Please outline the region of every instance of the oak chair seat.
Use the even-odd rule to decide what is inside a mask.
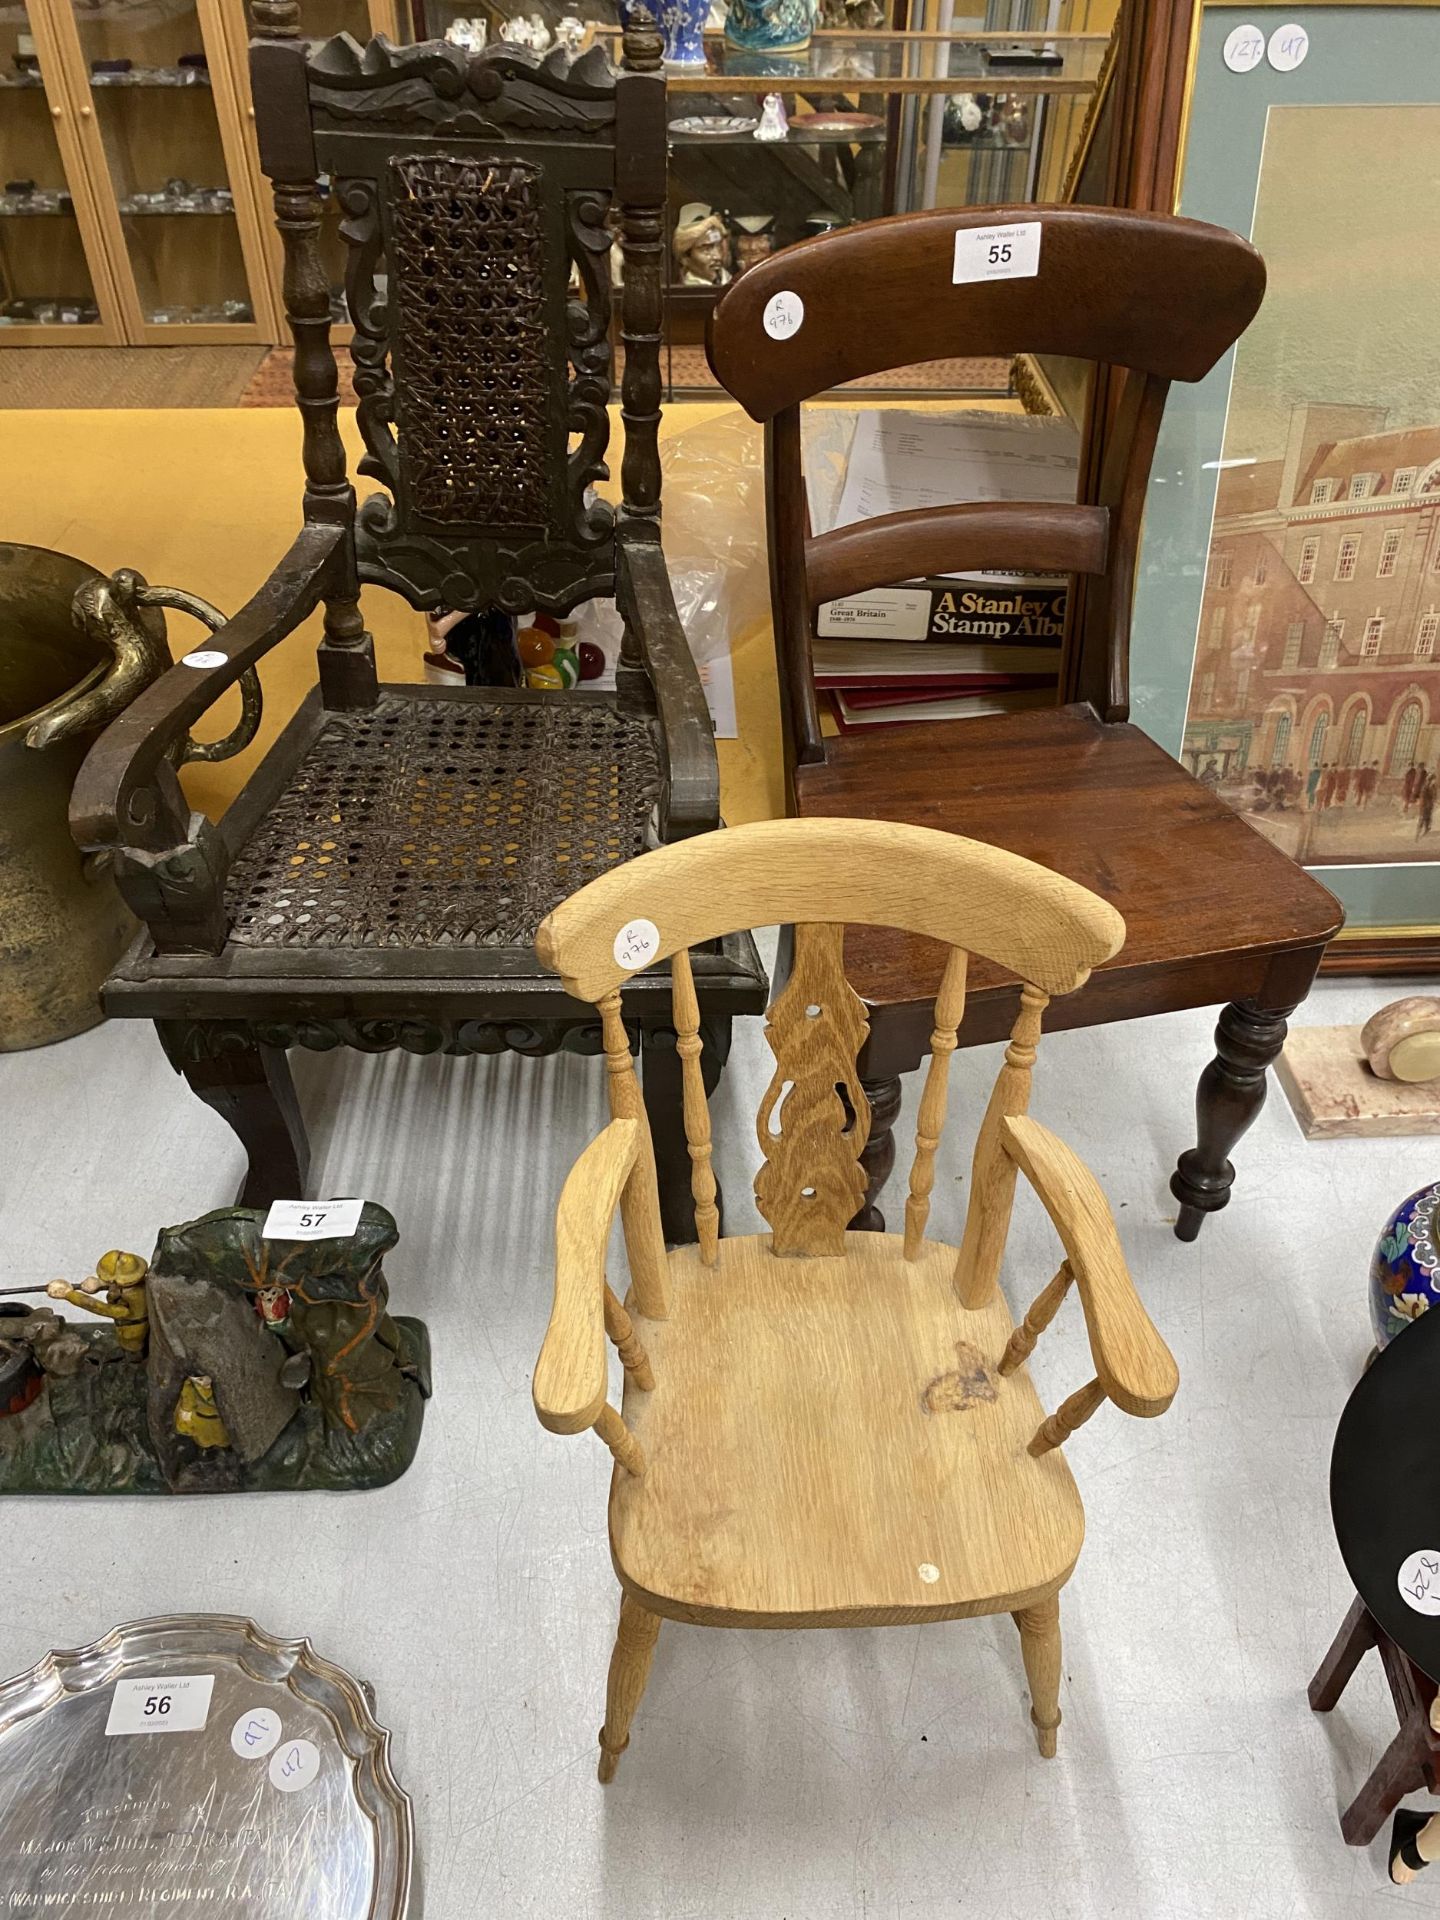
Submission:
[[[918,1260],[905,1260],[903,1236],[849,1233],[844,1256],[798,1260],[773,1256],[768,1234],[721,1241],[718,1272],[689,1247],[669,1256],[669,1317],[644,1330],[656,1386],[648,1394],[627,1382],[622,1414],[648,1465],[640,1478],[617,1466],[609,1499],[612,1556],[622,1587],[658,1615],[711,1626],[776,1627],[899,1624],[1018,1610],[1058,1591],[1078,1558],[1085,1522],[1075,1482],[1059,1448],[1035,1458],[1026,1450],[1045,1414],[1024,1365],[1004,1378],[997,1371],[1014,1326],[1002,1293],[966,1310],[954,1291],[957,1249],[927,1240]]]
[[[868,813],[990,841],[1061,873],[1106,899],[1126,920],[1126,945],[1053,1009],[1051,1030],[1212,1003],[1219,991],[1239,987],[1263,992],[1272,966],[1286,955],[1308,955],[1334,935],[1344,918],[1333,896],[1132,724],[1106,724],[1085,704],[1051,710],[971,718],[957,737],[955,722],[906,725],[900,753],[889,728],[863,730],[827,741],[825,762],[796,768],[798,808],[806,817]],[[918,1054],[929,1038],[930,1013],[946,959],[945,948],[893,928],[862,928],[847,943],[848,977],[870,1009],[911,1010],[909,1044]],[[1009,1030],[1020,988],[1013,975],[977,953],[971,959],[963,1045],[1000,1039]]]

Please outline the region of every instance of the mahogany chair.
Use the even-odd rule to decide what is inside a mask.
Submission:
[[[173,667],[96,743],[75,786],[71,823],[82,846],[112,853],[119,887],[146,930],[104,989],[108,1013],[153,1018],[172,1063],[238,1134],[250,1155],[243,1204],[305,1194],[309,1153],[286,1061],[289,1046],[453,1054],[599,1052],[599,1027],[533,959],[534,932],[545,911],[584,880],[644,849],[718,825],[718,766],[703,691],[675,610],[660,539],[659,396],[667,148],[660,37],[642,8],[634,11],[618,73],[601,52],[539,55],[502,44],[475,56],[449,44],[305,43],[296,0],[255,0],[252,70],[261,158],[274,186],[303,431],[304,527],[267,582],[228,622],[186,594],[116,582],[116,618],[129,598],[186,608],[217,628],[202,652]],[[615,595],[626,626],[615,693],[379,684],[359,597],[361,584],[394,590],[413,606],[565,612],[594,596]],[[253,665],[324,603],[318,684],[218,826],[188,809],[174,775],[191,725],[243,676],[258,720]],[[691,1232],[668,981],[636,996],[629,1036],[645,1054],[669,1224]],[[324,178],[342,211],[363,473],[381,484],[358,508],[339,431],[328,281],[320,249]],[[764,972],[748,940],[697,957],[696,976],[718,1069],[730,1015],[764,1007]],[[596,497],[609,431],[612,225],[624,251],[622,502],[617,510]]]
[[[1179,1238],[1194,1239],[1205,1215],[1227,1204],[1234,1176],[1228,1155],[1263,1105],[1267,1070],[1343,916],[1336,900],[1127,720],[1130,613],[1142,513],[1168,382],[1204,377],[1254,317],[1265,285],[1261,257],[1232,232],[1159,214],[1027,206],[911,214],[859,225],[786,249],[738,278],[712,310],[707,349],[715,376],[765,430],[772,596],[791,806],[801,817],[858,816],[898,819],[987,839],[1056,870],[1107,898],[1126,919],[1128,942],[1056,1011],[1059,1025],[1081,1026],[1221,1002],[1215,1058],[1202,1075],[1197,1100],[1198,1139],[1172,1177]],[[857,377],[938,357],[1023,352],[1071,355],[1112,369],[1123,382],[1105,466],[1090,497],[1075,505],[970,503],[886,516],[815,537],[808,532],[800,444],[801,403]],[[979,568],[1024,569],[1085,577],[1083,607],[1062,677],[1079,698],[1060,708],[822,736],[811,667],[812,617],[822,602],[906,579]],[[862,935],[851,952],[851,976],[871,1021],[861,1077],[872,1107],[867,1222],[882,1225],[873,1198],[892,1167],[901,1076],[921,1061],[945,958],[932,943],[888,929]],[[1043,229],[1035,276],[955,286],[950,279],[957,231],[1031,220]],[[1008,1029],[1020,991],[1012,969],[982,960],[972,976],[961,1046],[992,1042]],[[803,302],[802,325],[778,339],[763,324],[767,305],[782,290]]]
[[[1136,1296],[1101,1188],[1067,1146],[1026,1113],[1043,1011],[1115,954],[1126,934],[1118,913],[1084,888],[1000,849],[914,826],[830,819],[758,823],[655,851],[592,882],[547,916],[536,946],[577,998],[596,1002],[604,1022],[613,1119],[576,1162],[558,1204],[555,1303],[532,1384],[538,1417],[553,1432],[596,1430],[615,1456],[608,1529],[622,1600],[601,1739],[600,1780],[614,1776],[663,1618],[716,1627],[876,1626],[1011,1612],[1018,1626],[1041,1754],[1055,1754],[1060,1672],[1059,1593],[1077,1562],[1083,1529],[1082,1505],[1059,1445],[1107,1399],[1134,1416],[1162,1413],[1178,1386],[1174,1363]],[[769,1234],[721,1239],[714,1204],[710,1130],[688,949],[742,927],[794,922],[795,966],[767,1016],[775,1072],[756,1121],[763,1164],[754,1188]],[[846,1231],[866,1189],[862,1161],[871,1115],[857,1073],[867,1016],[845,975],[848,957],[880,925],[939,943],[946,953],[902,1236]],[[672,972],[699,1245],[665,1254],[641,1095],[622,1026],[625,940],[638,924]],[[964,1009],[968,957],[1023,981],[1018,1015],[975,1147],[962,1247],[925,1238],[951,1059]],[[1062,1262],[1017,1329],[997,1284],[1018,1172],[1038,1192],[1064,1247]],[[1096,1376],[1046,1418],[1024,1362],[1073,1283],[1084,1311]],[[624,1305],[605,1279],[607,1240],[618,1203],[632,1285]],[[607,1332],[624,1367],[623,1411],[607,1402]]]

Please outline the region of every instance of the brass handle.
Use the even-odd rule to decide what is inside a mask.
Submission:
[[[241,716],[232,732],[216,741],[198,742],[188,737],[176,764],[223,761],[239,753],[253,741],[260,725],[263,704],[261,687],[256,669],[252,667],[244,671],[238,682],[242,705]],[[135,596],[138,604],[170,608],[187,613],[215,632],[226,624],[225,617],[207,602],[182,590],[148,586],[138,590]]]

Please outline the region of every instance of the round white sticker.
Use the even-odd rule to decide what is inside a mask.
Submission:
[[[917,1569],[918,1575],[922,1582],[929,1584],[933,1584],[939,1580],[940,1574],[938,1567],[931,1563],[921,1563]]]
[[[1233,72],[1243,74],[1253,71],[1265,57],[1266,44],[1263,32],[1254,24],[1242,24],[1232,29],[1224,42],[1223,55],[1226,66]]]
[[[280,1739],[282,1725],[279,1715],[271,1708],[259,1707],[242,1714],[233,1725],[231,1736],[232,1750],[243,1759],[261,1759],[272,1751]]]
[[[299,1739],[285,1743],[272,1755],[268,1772],[271,1784],[283,1792],[293,1792],[308,1787],[316,1778],[320,1770],[321,1758],[317,1749],[309,1740]]]
[[[1401,1596],[1414,1611],[1431,1616],[1440,1615],[1440,1548],[1415,1551],[1407,1557],[1398,1570],[1397,1583]]]
[[[183,656],[182,664],[198,669],[207,669],[216,667],[226,663],[228,656],[219,650],[198,650]]]
[[[789,339],[798,333],[803,323],[805,310],[802,298],[793,291],[783,290],[773,295],[764,308],[762,317],[764,329],[770,337],[779,340]]]
[[[1308,31],[1297,23],[1287,23],[1275,29],[1269,39],[1267,52],[1270,65],[1279,72],[1293,71],[1303,62],[1309,51]]]
[[[660,937],[658,928],[650,919],[640,918],[627,923],[616,935],[613,948],[615,962],[631,971],[640,969],[649,963],[659,951]]]

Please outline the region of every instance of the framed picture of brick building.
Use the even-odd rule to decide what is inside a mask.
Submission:
[[[1325,879],[1346,904],[1349,925],[1335,952],[1341,963],[1393,971],[1440,964],[1440,305],[1435,268],[1440,246],[1440,7],[1380,8],[1344,4],[1244,10],[1268,35],[1271,15],[1306,26],[1310,52],[1301,67],[1234,73],[1223,62],[1223,40],[1240,15],[1233,7],[1206,7],[1198,47],[1180,211],[1246,232],[1266,257],[1269,282],[1262,311],[1227,363],[1197,389],[1176,391],[1157,455],[1136,610],[1134,717],[1261,831]]]

